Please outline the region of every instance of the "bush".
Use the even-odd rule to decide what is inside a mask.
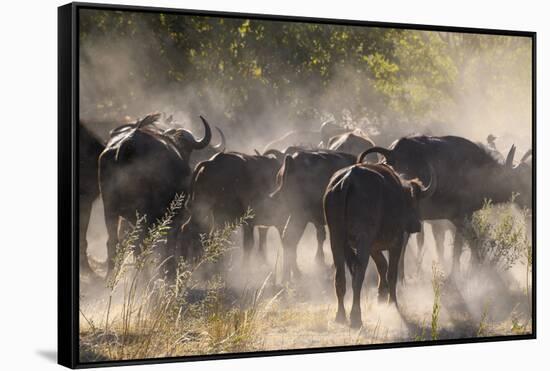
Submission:
[[[481,210],[474,213],[471,219],[466,221],[466,236],[472,250],[472,255],[480,263],[501,271],[506,271],[519,262],[523,263],[529,270],[531,265],[531,254],[532,246],[526,231],[526,224],[527,210],[517,211],[512,203],[493,205],[490,200],[486,200]]]

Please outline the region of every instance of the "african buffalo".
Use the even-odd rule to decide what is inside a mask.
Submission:
[[[176,194],[187,192],[190,174],[189,159],[192,151],[203,149],[209,144],[211,137],[211,130],[207,121],[201,116],[205,131],[204,139],[196,140],[190,132],[179,128],[168,134],[160,130],[155,124],[161,114],[151,114],[133,124],[114,129],[105,149],[99,157],[99,180],[101,195],[103,200],[108,237],[107,245],[108,257],[108,277],[112,271],[118,238],[117,228],[121,217],[133,224],[136,220],[136,213],[146,216],[148,226],[163,216]],[[174,227],[168,237],[166,252],[169,256],[173,249]],[[148,229],[145,225],[144,232]]]
[[[438,258],[441,263],[444,259],[444,245],[445,233],[448,231],[453,237],[455,232],[454,227],[448,220],[431,220],[423,222],[430,224],[435,243],[436,251]],[[521,159],[519,166],[526,167],[522,173],[526,175],[524,176],[531,177],[532,171],[528,171],[527,167],[532,168],[532,151],[528,150]],[[424,244],[425,233],[423,227],[422,231],[416,234],[417,240],[417,244],[420,256],[422,256],[422,251]],[[504,157],[499,152],[484,145],[482,145],[486,148],[493,158],[500,162],[504,163]],[[531,234],[530,224],[531,222],[530,217],[527,217],[526,223],[527,227],[527,235]]]
[[[464,237],[465,220],[482,207],[485,199],[490,199],[495,203],[506,202],[510,200],[513,194],[519,194],[515,200],[521,207],[531,207],[532,173],[531,167],[525,163],[525,156],[517,166],[513,166],[515,146],[510,149],[505,164],[499,163],[486,149],[462,137],[450,136],[435,137],[431,136],[412,136],[399,139],[388,148],[374,147],[364,152],[357,158],[360,163],[369,153],[377,153],[384,156],[387,163],[408,179],[418,178],[424,182],[428,179],[429,169],[433,167],[437,181],[437,187],[432,196],[423,200],[419,206],[421,220],[445,219],[450,220],[457,229],[454,241],[453,272],[458,268]]]
[[[283,215],[277,213],[278,208],[270,209],[265,203],[274,187],[276,175],[281,163],[274,155],[248,155],[234,152],[218,153],[209,160],[199,163],[193,172],[190,195],[186,207],[191,216],[189,220],[182,226],[178,240],[182,251],[182,255],[188,258],[196,257],[200,252],[201,247],[198,243],[198,237],[200,233],[207,233],[215,228],[223,227],[225,223],[230,223],[241,217],[250,207],[254,216],[252,220],[243,225],[243,238],[244,260],[248,259],[253,245],[253,226],[276,226],[281,232],[286,220]],[[260,254],[265,254],[265,230],[260,230]]]
[[[322,150],[317,151],[298,151],[291,155],[286,155],[283,163],[277,175],[277,188],[271,195],[271,200],[276,205],[283,208],[289,217],[283,235],[283,280],[288,281],[292,273],[296,275],[300,275],[296,260],[297,245],[303,234],[307,224],[311,222],[316,227],[317,247],[316,260],[320,263],[324,262],[323,242],[326,238],[325,225],[325,220],[323,212],[323,194],[331,176],[338,170],[355,163],[355,156],[344,153]]]
[[[330,234],[331,248],[336,269],[335,278],[335,288],[338,301],[337,322],[346,322],[344,303],[344,297],[346,289],[345,268],[347,264],[352,276],[353,302],[350,317],[350,326],[361,327],[360,294],[369,258],[385,250],[389,250],[389,268],[381,270],[379,265],[379,296],[387,295],[389,289],[389,301],[396,303],[396,285],[399,262],[401,255],[410,233],[417,233],[420,229],[420,221],[418,209],[418,199],[430,196],[436,184],[431,184],[427,189],[417,180],[406,181],[400,178],[391,167],[384,164],[357,164],[340,170],[333,175],[328,185],[323,199],[325,215]]]
[[[98,159],[105,147],[101,140],[90,131],[90,130],[80,122],[79,127],[79,140],[78,144],[79,150],[79,259],[80,273],[89,274],[93,272],[90,266],[87,255],[87,241],[86,236],[91,214],[92,204],[99,195],[98,174]]]

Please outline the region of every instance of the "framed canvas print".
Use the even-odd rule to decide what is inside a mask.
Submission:
[[[59,7],[59,259],[59,363],[72,368],[476,342],[527,339],[536,337],[535,161],[536,34],[532,32],[124,6],[74,3]]]

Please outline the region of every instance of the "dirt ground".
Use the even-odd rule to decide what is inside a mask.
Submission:
[[[503,274],[498,274],[489,270],[470,268],[468,248],[463,254],[461,272],[455,276],[448,276],[452,238],[448,233],[445,240],[446,256],[444,262],[437,262],[428,225],[426,236],[427,245],[421,264],[417,264],[417,250],[415,238],[411,238],[405,257],[406,269],[405,282],[398,284],[398,306],[378,302],[377,294],[377,274],[373,263],[368,266],[361,301],[363,327],[357,330],[335,322],[336,300],[333,284],[333,270],[328,240],[325,244],[325,266],[319,266],[314,262],[315,246],[315,233],[310,225],[299,246],[298,263],[303,273],[301,278],[286,285],[280,283],[280,270],[281,248],[279,238],[274,230],[269,230],[267,263],[254,259],[249,267],[240,267],[240,249],[236,248],[225,263],[229,268],[224,274],[223,300],[228,304],[223,308],[240,313],[247,304],[239,301],[243,292],[255,291],[269,277],[263,288],[261,303],[254,312],[254,318],[242,339],[235,340],[232,346],[212,345],[216,332],[222,331],[214,325],[199,321],[187,329],[175,345],[158,347],[146,354],[152,357],[214,353],[221,352],[312,348],[349,345],[464,338],[531,333],[531,316],[530,295],[525,288],[525,267],[519,264]],[[90,323],[100,324],[109,291],[96,281],[81,277],[81,357],[91,360],[119,358],[106,349],[105,334],[99,336]],[[102,274],[105,266],[100,262],[105,259],[104,231],[98,218],[102,214],[99,202],[94,208],[92,228],[89,233],[91,259],[98,273]],[[440,286],[440,296],[434,294],[434,261],[440,274],[437,279]],[[348,315],[351,308],[351,290],[349,274],[346,307]],[[198,302],[205,295],[198,287],[196,293]],[[112,310],[115,318],[120,306],[115,303]],[[436,314],[434,304],[437,300],[439,307]]]

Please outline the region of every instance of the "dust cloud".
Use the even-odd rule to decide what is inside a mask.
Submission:
[[[177,83],[151,84],[151,81],[164,81],[165,70],[170,69],[169,60],[154,59],[143,46],[156,42],[154,29],[138,35],[107,37],[92,32],[82,41],[80,53],[80,111],[82,121],[106,142],[110,130],[123,123],[157,111],[174,116],[176,124],[191,130],[197,137],[203,135],[198,115],[204,115],[212,125],[220,127],[226,136],[228,150],[251,153],[292,129],[317,130],[324,120],[331,118],[340,124],[359,128],[370,134],[375,142],[386,145],[403,135],[418,133],[437,135],[458,135],[483,144],[490,133],[497,137],[497,148],[505,155],[511,144],[517,144],[519,156],[532,147],[531,94],[531,69],[530,39],[511,40],[507,43],[495,43],[481,51],[470,54],[466,46],[470,35],[464,35],[451,58],[460,59],[456,76],[446,92],[449,98],[428,113],[412,118],[404,118],[389,106],[387,112],[370,113],[369,104],[379,104],[378,94],[371,77],[360,74],[351,66],[334,66],[331,80],[323,91],[312,91],[306,83],[292,93],[308,107],[298,114],[295,106],[274,101],[259,89],[247,98],[248,102],[236,112],[234,106],[235,97],[214,86],[207,86],[192,79],[185,85]],[[430,226],[426,226],[426,240],[422,262],[418,264],[418,250],[415,237],[411,235],[405,256],[406,282],[398,287],[399,309],[377,301],[376,287],[378,278],[374,264],[370,261],[365,280],[362,305],[366,324],[360,333],[352,335],[354,342],[386,342],[428,338],[434,300],[432,266],[435,261],[444,274],[450,271],[453,233],[447,231],[445,239],[445,260],[438,261]],[[524,298],[525,280],[524,266],[518,264],[503,274],[490,271],[463,272],[460,280],[443,279],[440,337],[476,336],[483,320],[508,327],[495,332],[510,333],[510,316],[518,316],[514,321],[529,321],[531,308]],[[292,289],[292,298],[281,301],[281,311],[297,307],[324,313],[326,321],[332,321],[335,311],[336,296],[334,292],[332,262],[328,237],[324,244],[325,266],[319,267],[315,262],[316,237],[312,225],[308,225],[298,248],[298,264],[304,276]],[[256,245],[246,276],[240,264],[241,249],[236,248],[228,259],[227,285],[238,291],[246,287],[257,287],[270,273],[276,286],[280,285],[282,246],[277,231],[271,227],[268,235],[267,262],[258,258]],[[90,224],[87,234],[89,259],[99,272],[103,272],[106,255],[106,233],[101,199],[94,202]],[[350,332],[329,323],[311,336],[325,336]],[[515,61],[508,61],[507,49],[512,42],[523,55]],[[361,105],[356,105],[356,91],[349,87],[361,84],[366,96]],[[462,257],[462,266],[469,266],[469,252],[466,248]],[[350,279],[348,275],[347,309],[351,308]],[[93,299],[92,291],[84,293],[84,303]],[[235,245],[240,246],[242,238],[238,232],[234,237]],[[273,348],[282,349],[283,343],[272,343]],[[277,64],[279,56],[274,53],[272,63]],[[309,346],[298,341],[292,347]],[[489,38],[507,38],[503,36],[485,36]],[[377,340],[373,340],[373,332],[377,332]],[[489,64],[496,59],[499,64]]]

